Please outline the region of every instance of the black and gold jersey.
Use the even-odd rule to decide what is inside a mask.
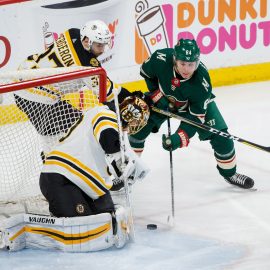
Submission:
[[[71,28],[60,35],[60,36],[44,53],[30,55],[27,59],[20,64],[18,69],[28,69],[51,68],[64,67],[81,66],[98,67],[102,67],[99,61],[94,54],[90,51],[85,50],[81,42],[80,37],[80,30],[75,28]],[[114,95],[113,89],[117,89],[117,92],[121,90],[121,89],[118,85],[114,83],[107,77],[107,102],[113,101]],[[91,89],[98,93],[99,85],[99,76],[91,76]],[[26,95],[22,93],[23,98],[29,99],[29,90]],[[43,102],[44,98],[43,96],[41,102]],[[54,91],[50,91],[54,94]]]
[[[65,67],[76,66],[85,66],[100,67],[101,65],[93,53],[88,51],[84,49],[80,40],[80,30],[73,28],[66,31],[62,34],[60,36],[46,51],[40,54],[35,54],[31,55],[20,65],[19,69],[45,68]]]

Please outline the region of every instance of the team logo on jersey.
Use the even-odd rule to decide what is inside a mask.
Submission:
[[[76,212],[79,214],[83,214],[85,211],[85,209],[83,205],[81,204],[77,204],[76,208]]]
[[[168,99],[171,105],[172,103],[173,107],[177,108],[178,112],[179,111],[186,109],[187,105],[188,105],[188,101],[182,101],[178,100],[174,97],[172,96],[168,96]]]
[[[180,80],[177,78],[173,78],[171,82],[172,84],[172,86],[177,87],[181,86],[180,85]]]
[[[97,59],[95,58],[91,58],[90,61],[90,65],[94,67],[98,67],[99,65],[99,63]]]
[[[175,104],[176,100],[174,97],[170,96],[168,96],[168,99],[171,104]]]

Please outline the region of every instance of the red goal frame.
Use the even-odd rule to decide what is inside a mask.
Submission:
[[[0,85],[0,93],[5,93],[24,89],[28,88],[41,86],[43,85],[77,79],[95,75],[101,76],[100,77],[99,101],[100,103],[105,102],[106,100],[107,75],[106,71],[101,67],[97,67],[99,68],[92,68],[81,70],[72,71],[61,74],[52,75],[44,77],[34,79],[30,80],[26,80],[21,82],[9,83],[11,84]]]

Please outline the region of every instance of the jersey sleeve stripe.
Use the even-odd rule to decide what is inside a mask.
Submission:
[[[118,85],[114,83],[108,78],[107,79],[107,100],[108,102],[112,101],[114,97],[114,93],[113,89],[118,89],[119,87]]]
[[[101,133],[103,130],[104,129],[112,128],[118,132],[118,124],[116,123],[114,123],[110,121],[102,121],[97,124],[95,129],[93,130],[95,138],[96,138],[98,142],[101,134]]]
[[[70,31],[66,31],[64,34],[64,35],[66,39],[71,52],[72,52],[72,55],[76,64],[76,65],[81,66],[82,66],[82,65],[79,59],[74,47],[72,42],[71,39],[69,32]]]
[[[96,122],[97,120],[98,122],[98,118],[107,116],[108,117],[112,119],[118,120],[117,119],[116,114],[112,112],[101,112],[97,114],[92,120],[92,125],[94,126]]]
[[[72,168],[65,162],[57,161],[54,157],[50,157],[45,161],[45,165],[52,165],[61,167],[67,170],[67,171],[77,177],[76,178],[76,179],[80,178],[85,184],[87,184],[91,190],[93,192],[99,196],[101,196],[105,194],[106,193],[102,191],[95,186],[91,180]],[[73,180],[72,182],[78,186],[81,187],[80,183],[76,181]],[[85,192],[87,193],[86,190]]]
[[[48,97],[46,98],[51,98],[53,100],[57,100],[59,99],[59,95],[56,94],[58,93],[50,93],[46,91],[43,91],[46,89],[30,88],[26,90],[28,91],[28,92],[35,95],[39,96]]]
[[[111,95],[107,95],[107,100],[108,102],[112,101],[114,97],[114,93],[109,94]]]
[[[198,114],[194,113],[190,110],[190,106],[189,108],[189,111],[191,115],[195,116],[199,119],[201,123],[204,123],[205,119],[206,113],[202,114]]]
[[[114,118],[113,118],[106,116],[101,116],[93,123],[92,121],[93,129],[95,129],[98,124],[103,121],[109,121],[113,123],[117,123],[117,120]]]
[[[88,186],[100,196],[104,195],[111,187],[111,185],[107,185],[105,181],[98,173],[91,169],[81,162],[73,157],[65,153],[58,151],[52,151],[47,158],[45,162],[45,165],[57,165],[62,167],[69,171],[71,173],[75,175],[85,182]]]
[[[54,47],[52,46],[50,46],[44,53],[40,54],[36,60],[34,60],[33,55],[32,55],[27,58],[28,60],[33,61],[36,63],[37,63],[43,58],[49,54],[50,54]],[[30,57],[32,56],[32,58]]]
[[[84,170],[94,177],[95,178],[104,185],[106,186],[105,180],[96,172],[88,167],[80,161],[77,159],[71,156],[66,153],[58,151],[53,151],[49,154],[56,155],[57,155],[61,157],[67,159],[65,160],[70,160],[71,162],[75,164],[83,170]]]
[[[108,78],[107,79],[107,95],[111,94],[113,90],[114,86],[112,81]]]

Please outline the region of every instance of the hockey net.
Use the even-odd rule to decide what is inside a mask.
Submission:
[[[49,151],[77,120],[86,111],[102,102],[106,101],[106,72],[101,68],[76,67],[72,68],[62,68],[40,69],[25,70],[12,72],[0,73],[0,189],[0,213],[10,213],[14,207],[15,212],[28,211],[24,207],[34,206],[38,201],[38,206],[43,197],[39,188],[39,177],[41,170],[45,153]]]

